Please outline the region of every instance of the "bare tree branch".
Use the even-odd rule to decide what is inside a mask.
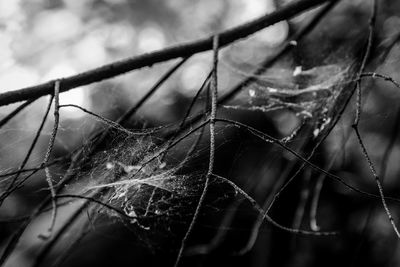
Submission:
[[[59,92],[64,92],[77,87],[86,85],[108,79],[126,73],[130,71],[181,57],[185,57],[212,49],[213,37],[211,36],[194,41],[174,46],[161,50],[126,59],[109,64],[75,75],[60,79],[61,87]],[[220,37],[220,46],[222,47],[259,31],[280,21],[289,19],[309,9],[327,2],[334,2],[338,0],[299,0],[284,7],[272,13],[218,34]],[[29,87],[0,94],[0,106],[2,106],[21,101],[39,97],[53,92],[54,81],[50,81],[45,83]]]

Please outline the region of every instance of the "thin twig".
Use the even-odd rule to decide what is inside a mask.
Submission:
[[[330,173],[314,164],[294,150],[287,146],[278,139],[274,138],[267,134],[259,131],[249,126],[236,121],[231,120],[227,119],[216,118],[215,121],[218,122],[222,122],[230,124],[241,129],[243,129],[249,132],[255,136],[266,142],[274,143],[281,147],[302,161],[303,166],[307,165],[319,172],[324,174],[329,177],[341,183],[348,188],[356,192],[372,198],[381,198],[380,195],[373,194],[359,189],[351,185],[338,176]],[[391,197],[385,197],[385,199],[394,201],[400,203],[400,199]]]
[[[15,191],[22,187],[26,181],[34,175],[39,171],[47,167],[39,167],[41,168],[37,168],[34,170],[29,174],[24,177],[19,181],[18,181],[16,185],[11,188],[10,187],[6,193],[1,197],[5,197],[4,198],[3,200],[13,193]]]
[[[205,180],[203,190],[200,197],[195,211],[189,226],[182,240],[181,244],[174,266],[177,267],[179,264],[188,239],[193,230],[195,224],[197,220],[205,198],[208,189],[210,178],[213,172],[214,167],[215,153],[215,120],[217,112],[218,86],[218,65],[219,39],[219,35],[215,35],[213,39],[213,65],[211,83],[211,111],[209,123],[210,133],[210,152],[208,169]]]
[[[20,176],[21,172],[25,167],[35,147],[40,136],[48,116],[52,103],[54,96],[52,96],[49,100],[49,102],[42,120],[40,125],[30,146],[27,153],[24,158],[15,176],[10,183],[5,191],[0,197],[0,207],[3,202],[14,190],[12,190],[15,183],[18,179]],[[47,161],[46,164],[48,163]]]
[[[398,238],[400,238],[400,233],[396,226],[396,225],[389,209],[386,202],[382,184],[378,175],[376,171],[373,163],[369,156],[369,155],[363,142],[359,132],[358,127],[354,127],[355,133],[356,131],[357,138],[362,149],[363,154],[369,166],[371,172],[374,177],[375,181],[377,185],[382,204],[389,220],[392,226],[392,227]]]
[[[386,176],[386,172],[389,158],[395,146],[395,142],[398,136],[398,134],[400,130],[400,106],[397,110],[397,114],[395,120],[395,125],[393,126],[391,136],[389,141],[385,149],[383,154],[379,171],[379,177],[380,175],[382,182],[382,186],[383,184]],[[362,245],[366,238],[366,233],[372,217],[377,207],[370,205],[369,211],[362,229],[361,233],[361,237],[358,245],[355,251],[353,259],[355,261],[357,254],[359,254]]]
[[[20,105],[0,121],[0,128],[4,126],[4,125],[18,114],[24,109],[30,105],[31,104],[39,98],[33,98],[31,99],[30,99]]]
[[[356,115],[355,120],[353,124],[353,127],[358,127],[361,115],[361,96],[362,98],[361,89],[361,81],[362,73],[363,73],[366,66],[366,64],[370,56],[373,42],[375,26],[377,7],[377,1],[375,0],[373,2],[373,7],[371,17],[369,21],[369,32],[366,50],[363,57],[361,65],[359,70],[358,77],[356,84],[357,97],[356,106]]]
[[[185,165],[189,160],[191,156],[194,152],[197,147],[200,143],[203,137],[205,130],[204,126],[203,128],[201,128],[199,135],[198,135],[190,148],[185,155],[184,159],[179,163],[178,168],[179,169],[185,166]],[[205,110],[206,110],[209,104],[209,97],[207,97],[207,98],[207,100],[205,102]],[[207,96],[209,95],[209,93],[207,93]],[[182,122],[182,126],[184,125]],[[165,154],[164,154],[162,155],[167,155]],[[189,113],[188,114],[189,116]]]
[[[171,138],[169,138],[167,145],[167,146],[175,140],[179,134],[180,133],[182,132],[186,122],[188,119],[193,109],[195,104],[199,98],[203,90],[207,87],[209,83],[209,79],[212,75],[212,71],[210,71],[200,87],[197,91],[194,97],[193,97],[184,117],[183,118],[180,123],[178,127]],[[168,151],[167,151],[163,154],[162,159],[166,156]]]
[[[187,256],[201,255],[205,255],[210,253],[216,249],[224,242],[227,236],[228,232],[231,228],[232,223],[235,218],[236,213],[238,209],[242,202],[242,199],[235,199],[229,206],[226,210],[221,222],[218,227],[216,233],[211,240],[205,244],[196,245],[186,249],[185,254]],[[257,179],[248,179],[245,184],[243,188],[244,191],[249,191],[253,187],[258,185]],[[234,159],[231,165],[234,166],[239,162],[241,152],[241,149],[237,149],[235,153]],[[273,161],[268,164],[274,167],[274,163]],[[228,172],[232,174],[233,168]]]
[[[167,80],[191,57],[189,56],[183,58],[163,75],[161,77],[150,89],[141,99],[122,116],[117,121],[117,123],[124,125],[143,105]]]
[[[293,234],[313,235],[318,236],[326,236],[337,235],[338,233],[337,231],[325,232],[317,232],[298,229],[282,226],[282,225],[278,223],[269,216],[267,212],[265,212],[257,202],[257,201],[245,192],[238,186],[234,183],[228,179],[218,175],[214,174],[211,174],[215,177],[229,184],[238,192],[248,200],[251,204],[260,214],[264,214],[264,218],[270,223],[277,228]]]
[[[246,244],[238,251],[238,255],[243,255],[249,252],[254,246],[257,239],[262,222],[264,222],[264,217],[266,213],[268,213],[272,206],[271,204],[273,203],[274,197],[276,193],[282,185],[284,183],[285,179],[287,176],[292,170],[295,167],[296,161],[291,161],[289,165],[285,167],[281,174],[278,178],[276,182],[275,182],[270,195],[264,202],[262,208],[265,212],[261,214],[261,212],[254,223],[252,228],[251,233]]]
[[[369,77],[374,78],[372,79],[379,78],[380,78],[386,81],[388,81],[395,85],[396,87],[400,89],[400,83],[391,77],[386,75],[374,72],[368,72],[360,74],[360,78]]]
[[[123,132],[129,135],[145,135],[148,133],[141,131],[143,132],[134,132],[127,129],[122,126],[116,122],[112,120],[106,118],[93,112],[86,109],[78,105],[72,104],[65,104],[59,106],[60,108],[71,107],[79,109],[84,112],[98,119],[103,122],[108,126],[112,128],[116,129],[121,132]]]
[[[375,169],[375,167],[368,153],[360,133],[359,128],[359,124],[362,110],[361,105],[361,82],[359,79],[357,82],[357,94],[356,111],[356,115],[355,120],[352,126],[355,132],[360,146],[363,154],[368,164],[370,170],[376,182],[383,207],[395,233],[399,239],[400,237],[400,233],[397,228],[393,218],[385,200],[385,198],[382,184],[378,175]],[[373,41],[377,9],[377,0],[374,0],[372,12],[369,24],[369,35],[368,42],[366,50],[358,76],[360,78],[365,68],[366,63],[370,54]]]
[[[60,81],[56,80],[54,84],[54,124],[49,143],[43,162],[43,165],[47,164],[54,146],[57,133],[59,125],[59,101]],[[51,236],[54,228],[57,214],[57,204],[55,199],[56,193],[55,188],[54,190],[53,179],[49,167],[46,167],[45,170],[46,175],[46,179],[48,184],[52,199],[52,206],[53,206],[51,223],[47,235],[42,235],[43,238],[47,238]]]

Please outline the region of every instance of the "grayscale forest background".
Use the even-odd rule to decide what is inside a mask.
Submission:
[[[400,145],[398,136],[400,131],[400,2],[394,0],[87,0],[0,0],[0,266],[373,266],[398,266],[400,262],[400,235],[397,229],[400,219]]]

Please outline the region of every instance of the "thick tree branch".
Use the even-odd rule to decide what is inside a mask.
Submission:
[[[75,75],[60,79],[61,87],[59,92],[64,92],[77,87],[86,85],[114,77],[130,71],[162,62],[177,58],[185,57],[212,49],[213,36],[174,46],[161,50],[126,59],[109,64]],[[231,29],[218,34],[220,38],[220,46],[222,47],[238,40],[244,38],[280,21],[289,19],[302,12],[327,2],[334,2],[338,0],[300,0],[293,3],[289,4],[277,11],[254,20],[250,22]],[[47,94],[51,94],[53,90],[54,81],[50,81],[45,83],[29,87],[0,94],[0,106],[2,106],[21,101],[39,97]]]

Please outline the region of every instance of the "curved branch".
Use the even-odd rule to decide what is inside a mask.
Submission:
[[[111,63],[79,74],[60,79],[61,88],[59,92],[64,92],[77,87],[86,85],[114,77],[128,72],[137,69],[176,58],[185,57],[212,49],[213,37],[211,36],[183,44],[172,46],[168,48]],[[327,2],[335,2],[338,0],[299,0],[271,13],[247,23],[225,31],[219,34],[221,47],[225,46],[240,39],[244,38],[259,31],[280,21],[289,19],[307,10]],[[45,83],[29,87],[0,94],[0,106],[2,106],[21,101],[39,97],[44,95],[51,94],[53,90],[54,81],[50,81]]]

